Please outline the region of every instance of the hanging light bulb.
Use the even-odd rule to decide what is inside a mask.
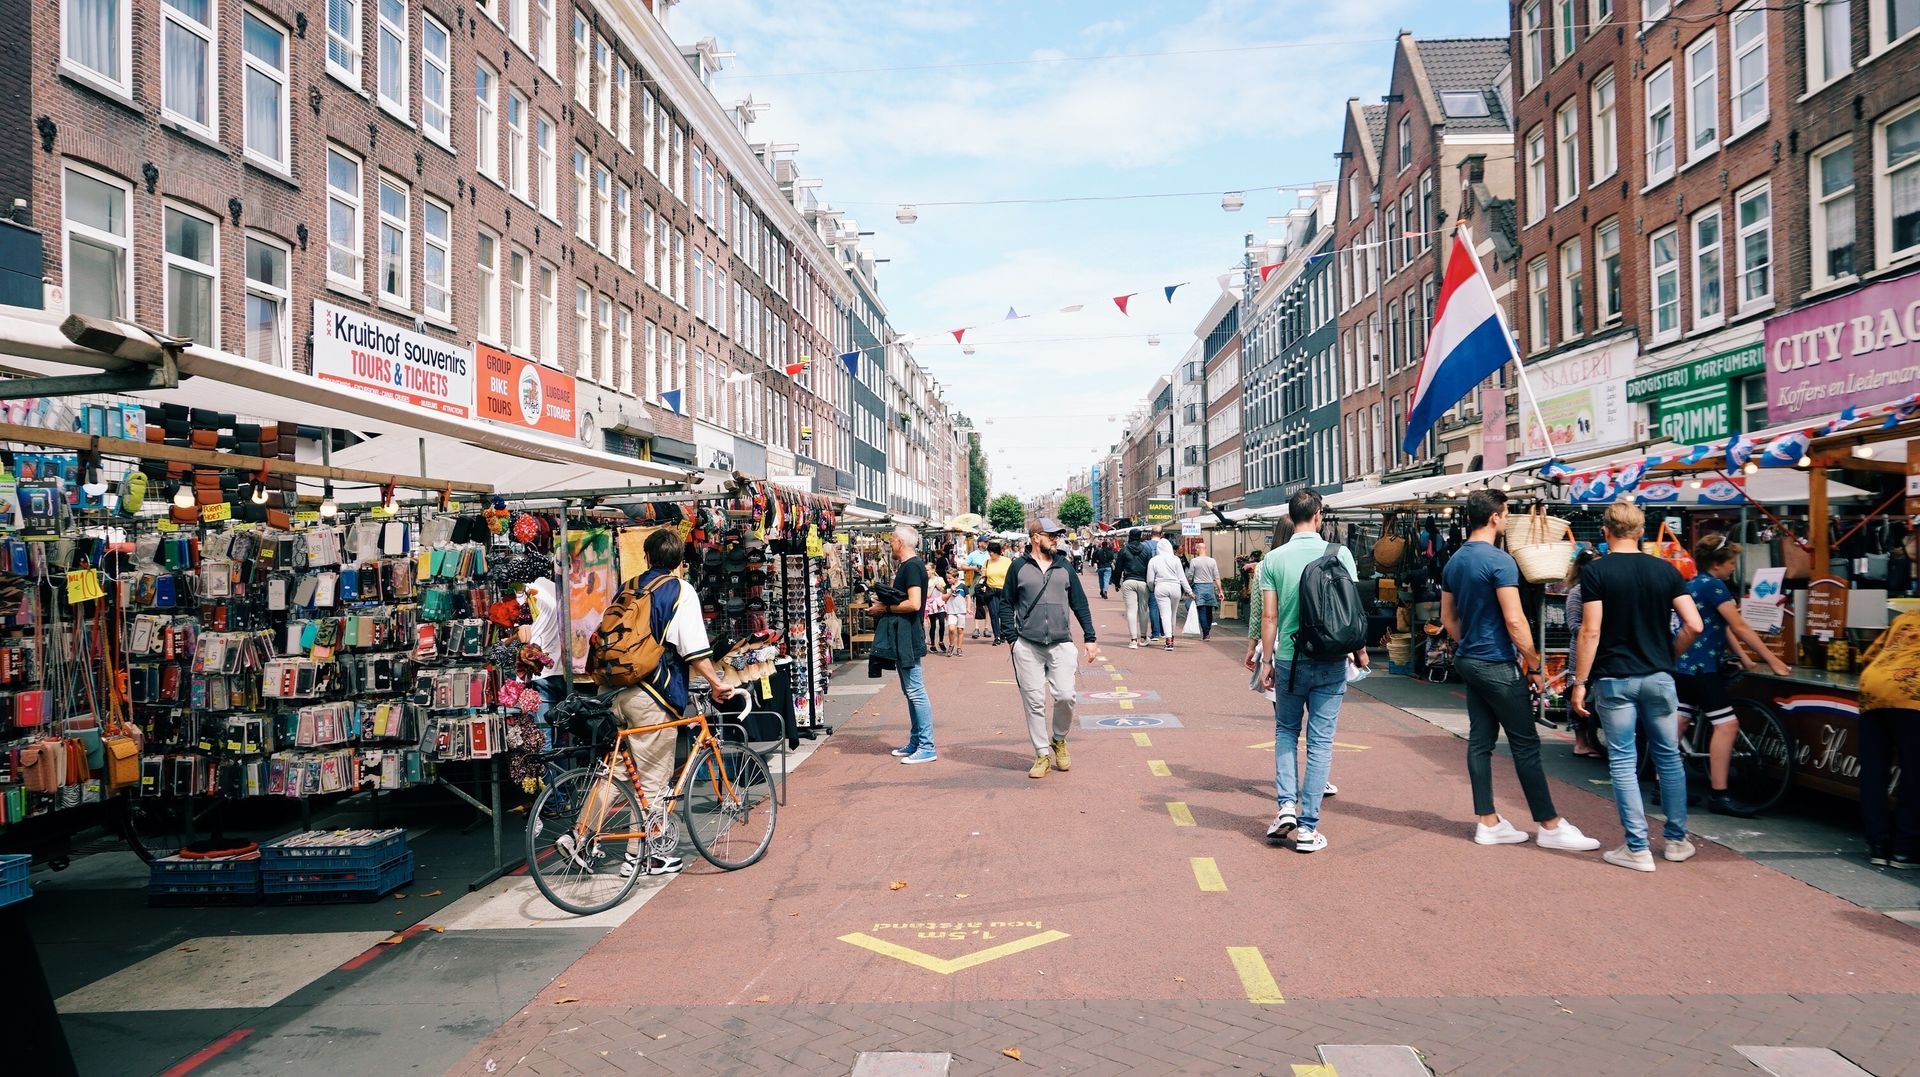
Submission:
[[[1750,460],[1744,465],[1743,470],[1745,474],[1750,475],[1757,473],[1760,468],[1758,463]]]
[[[185,509],[194,507],[196,500],[193,490],[189,484],[183,482],[176,486],[172,499],[172,504],[176,507]]]
[[[323,498],[319,507],[319,516],[323,519],[332,519],[338,515],[339,509],[331,483],[327,482],[324,488]]]
[[[1796,467],[1804,469],[1810,468],[1812,464],[1811,458],[1803,452],[1796,462]]]
[[[1861,459],[1873,459],[1875,451],[1872,445],[1864,444],[1854,446],[1850,453],[1854,458]]]
[[[382,499],[382,506],[389,513],[397,512],[398,506],[395,485],[390,483],[383,488]]]
[[[1692,490],[1698,490],[1702,488],[1703,483],[1700,478],[1696,477],[1688,480],[1687,487]]]
[[[263,505],[267,503],[269,494],[266,487],[261,481],[257,480],[252,484],[251,502],[256,505]]]

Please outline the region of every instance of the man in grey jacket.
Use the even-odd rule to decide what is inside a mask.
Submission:
[[[1025,706],[1029,735],[1037,755],[1028,776],[1038,780],[1054,769],[1064,772],[1071,768],[1065,739],[1074,722],[1077,658],[1070,634],[1072,618],[1078,620],[1083,637],[1085,656],[1090,663],[1099,659],[1094,626],[1080,578],[1071,571],[1065,552],[1058,547],[1067,530],[1058,520],[1044,517],[1028,522],[1030,550],[1009,568],[1003,599],[1013,630],[1012,654],[1015,677]],[[1049,728],[1045,698],[1049,688],[1053,696],[1053,715]]]

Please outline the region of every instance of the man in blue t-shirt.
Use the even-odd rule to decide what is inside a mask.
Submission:
[[[1477,822],[1474,840],[1483,845],[1524,843],[1529,835],[1498,815],[1493,803],[1491,757],[1500,729],[1505,728],[1514,765],[1532,816],[1540,826],[1538,841],[1542,847],[1573,851],[1592,851],[1601,845],[1556,813],[1542,765],[1528,682],[1539,677],[1540,663],[1519,596],[1520,576],[1514,558],[1494,545],[1504,531],[1507,517],[1506,495],[1496,490],[1476,490],[1465,501],[1470,537],[1449,559],[1443,572],[1442,621],[1455,645],[1455,665],[1466,685],[1470,726],[1467,761]]]

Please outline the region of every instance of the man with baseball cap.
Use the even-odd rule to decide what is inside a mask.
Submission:
[[[1071,768],[1065,740],[1073,724],[1076,689],[1077,657],[1071,637],[1071,619],[1078,619],[1088,662],[1099,661],[1095,630],[1080,578],[1071,569],[1061,545],[1068,531],[1057,519],[1042,517],[1028,522],[1029,552],[1013,562],[1007,573],[1002,602],[1012,635],[1012,654],[1015,677],[1025,707],[1029,733],[1036,755],[1028,776],[1039,780],[1051,770],[1067,771]],[[1051,726],[1046,713],[1046,694],[1050,688],[1053,698]]]

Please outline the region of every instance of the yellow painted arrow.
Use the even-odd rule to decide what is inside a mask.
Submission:
[[[1051,929],[1023,939],[988,948],[957,958],[948,959],[936,957],[914,949],[857,932],[842,936],[839,940],[941,975],[949,975],[1005,957],[1030,950],[1070,937],[1067,933]]]

